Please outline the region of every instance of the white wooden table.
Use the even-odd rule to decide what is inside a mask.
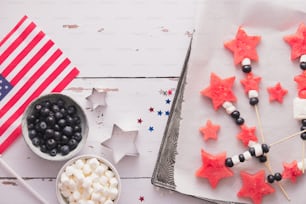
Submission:
[[[110,136],[113,124],[117,124],[121,127],[139,130],[138,138],[136,142],[140,155],[136,157],[126,157],[116,165],[122,179],[122,192],[119,204],[156,203],[173,203],[177,204],[194,203],[204,203],[197,199],[154,187],[150,181],[159,149],[167,119],[166,111],[170,110],[175,90],[193,29],[196,10],[198,1],[182,0],[151,1],[139,0],[94,0],[90,1],[80,0],[30,0],[26,1],[18,0],[0,0],[0,39],[18,22],[23,15],[27,15],[41,27],[56,43],[80,70],[80,75],[63,91],[80,102],[86,113],[90,122],[90,129],[88,141],[84,149],[80,154],[88,153],[101,155],[111,160],[111,153],[99,144]],[[3,159],[17,172],[39,193],[52,204],[57,203],[55,193],[55,177],[64,162],[52,162],[43,160],[32,153],[21,137],[3,154]],[[11,174],[0,166],[0,203],[7,204],[39,203]],[[107,107],[103,110],[92,111],[88,109],[88,103],[85,98],[91,93],[92,87],[107,91]],[[162,91],[173,90],[172,95],[164,95]],[[153,132],[148,130],[150,126],[154,128]],[[165,103],[167,99],[171,100],[170,104]],[[154,108],[154,112],[149,111],[150,107]],[[158,111],[162,111],[162,115],[158,115]],[[140,118],[142,123],[136,122]]]

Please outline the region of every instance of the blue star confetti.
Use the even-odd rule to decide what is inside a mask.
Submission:
[[[165,115],[168,116],[170,115],[170,111],[165,111]]]
[[[162,116],[163,112],[161,110],[156,113],[160,116]]]
[[[168,98],[166,101],[166,104],[170,104],[171,102],[170,98],[169,100]]]
[[[155,131],[154,130],[154,127],[152,126],[151,126],[147,129],[151,132]]]

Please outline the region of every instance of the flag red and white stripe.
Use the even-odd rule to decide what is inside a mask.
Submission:
[[[60,92],[77,76],[79,72],[77,68],[73,66],[68,58],[64,56],[62,52],[48,36],[33,22],[25,15],[8,34],[0,42],[0,89],[8,88],[8,92],[3,92],[0,96],[0,155],[8,147],[12,144],[15,139],[21,135],[21,118],[26,108],[32,100],[43,94],[54,92]],[[8,83],[2,86],[1,83]]]

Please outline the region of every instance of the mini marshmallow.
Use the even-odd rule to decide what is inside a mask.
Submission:
[[[226,109],[227,114],[230,114],[236,110],[236,107],[232,105],[233,106],[231,106],[227,108]]]
[[[92,193],[91,198],[93,201],[100,201],[102,195],[99,193],[94,193],[96,192]]]
[[[99,202],[100,200],[100,203],[104,204],[106,200],[106,197],[102,196],[101,195]]]
[[[61,189],[61,193],[64,197],[68,197],[67,198],[71,196],[72,192],[71,194],[71,191],[66,188],[65,189]]]
[[[109,180],[109,178],[105,176],[101,176],[99,179],[99,183],[105,186],[106,186]]]
[[[241,63],[242,66],[247,65],[251,65],[251,60],[248,58],[244,58]]]
[[[257,157],[263,155],[263,151],[261,145],[262,144],[258,144],[258,143],[252,147],[256,148],[255,149],[255,156]]]
[[[243,157],[244,155],[245,160],[248,160],[252,158],[252,157],[249,151],[247,151],[243,153]]]
[[[64,184],[68,183],[70,179],[69,179],[68,175],[64,172],[63,172],[60,179],[60,182]]]
[[[111,204],[115,203],[111,200],[109,199],[105,201],[104,204]]]
[[[103,165],[99,165],[94,171],[96,174],[101,175],[108,169],[107,166]]]
[[[79,200],[81,196],[81,193],[78,191],[74,191],[72,194],[72,195],[74,199],[75,200]]]
[[[82,169],[84,165],[84,161],[82,159],[78,159],[75,163],[75,165],[78,169]]]
[[[74,174],[75,179],[78,183],[82,183],[84,181],[85,177],[82,171],[81,170],[77,170]]]
[[[115,177],[114,176],[114,175],[113,171],[109,170],[108,169],[105,173],[105,175],[109,178]]]
[[[232,161],[234,165],[241,163],[240,162],[239,157],[240,156],[236,155],[232,157]]]
[[[86,177],[83,182],[82,185],[82,186],[84,189],[88,189],[91,185],[92,183],[92,179],[88,177]]]
[[[248,97],[251,98],[257,98],[259,95],[257,90],[249,90],[248,93]]]
[[[100,162],[95,158],[92,158],[88,160],[87,163],[88,165],[89,163],[89,167],[90,166],[92,170],[94,170],[98,167]]]
[[[111,199],[114,200],[117,198],[118,194],[118,189],[116,188],[110,188],[110,192],[109,190],[110,193],[109,194]]]
[[[91,200],[89,200],[85,203],[88,204],[95,204],[95,202]]]
[[[297,166],[300,171],[303,171],[303,162],[301,161],[297,163]],[[306,157],[304,160],[304,170],[306,170]]]
[[[306,62],[306,55],[301,55],[300,58],[300,62]]]
[[[92,171],[90,166],[88,165],[90,164],[85,163],[85,165],[83,167],[83,172],[85,175],[89,175]]]
[[[66,174],[69,176],[73,175],[74,171],[75,171],[75,167],[73,166],[68,166],[65,170]]]
[[[119,182],[118,182],[117,178],[113,177],[114,178],[111,178],[109,182],[111,187],[117,187]]]
[[[231,102],[227,101],[225,101],[222,105],[224,109],[226,109],[231,106],[233,106],[233,104]]]
[[[304,99],[296,97],[293,102],[293,114],[295,119],[306,119],[306,99]]]

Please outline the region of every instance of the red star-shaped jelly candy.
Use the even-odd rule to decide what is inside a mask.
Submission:
[[[238,140],[239,138],[245,146],[248,146],[250,141],[257,142],[258,140],[257,135],[256,137],[255,132],[256,128],[254,127],[250,127],[250,128],[245,125],[241,125],[240,128],[241,126],[241,131],[237,136]]]
[[[301,56],[302,55],[306,54],[306,27],[303,23],[301,24],[300,24],[295,34],[289,35],[284,37],[284,39],[291,47],[291,59],[293,60]]]
[[[213,105],[214,109],[216,110],[226,101],[236,101],[236,97],[232,91],[232,87],[234,83],[235,77],[230,77],[222,80],[220,77],[213,73],[211,73],[210,80],[210,86],[206,88],[201,91],[201,94],[210,98],[211,98]]]
[[[256,204],[260,204],[262,200],[263,196],[273,193],[275,191],[270,185],[265,182],[265,175],[264,170],[260,171],[255,174],[251,174],[244,172],[240,173],[243,185],[237,195],[240,197],[246,197],[252,199],[253,203]]]
[[[295,183],[296,182],[296,178],[301,175],[303,174],[301,170],[298,168],[297,161],[294,160],[293,162],[289,163],[283,163],[283,165],[284,169],[282,173],[282,177],[285,179],[290,179],[292,183]]]
[[[252,74],[253,73],[248,73],[245,78],[241,80],[241,83],[244,87],[245,92],[247,93],[251,90],[255,90],[258,91],[259,89],[259,84],[261,80],[261,77],[257,77]]]
[[[306,98],[306,71],[303,71],[301,74],[294,77],[294,82],[295,80],[298,86],[298,94],[300,98]]]
[[[217,138],[217,132],[219,131],[220,127],[219,125],[215,125],[209,120],[208,119],[205,126],[200,128],[200,131],[203,136],[203,137],[205,141],[209,139],[213,139],[216,140]]]
[[[240,27],[239,27],[238,31],[237,31],[235,39],[232,40],[225,43],[224,42],[224,46],[228,49],[233,52],[234,56],[234,62],[236,65],[242,62],[243,59],[248,58],[256,61],[258,60],[258,56],[256,51],[256,47],[259,43],[262,37],[258,36],[248,36],[244,30]]]
[[[283,98],[287,93],[288,91],[287,90],[282,88],[281,84],[279,82],[273,87],[268,87],[267,89],[270,96],[269,98],[270,102],[273,101],[279,101],[277,102],[281,103],[283,102]]]
[[[212,155],[208,153],[201,149],[202,165],[195,173],[197,177],[206,178],[209,182],[212,188],[216,188],[217,185],[220,180],[224,178],[233,176],[233,172],[227,167],[225,165],[226,153],[224,152],[217,155]]]

